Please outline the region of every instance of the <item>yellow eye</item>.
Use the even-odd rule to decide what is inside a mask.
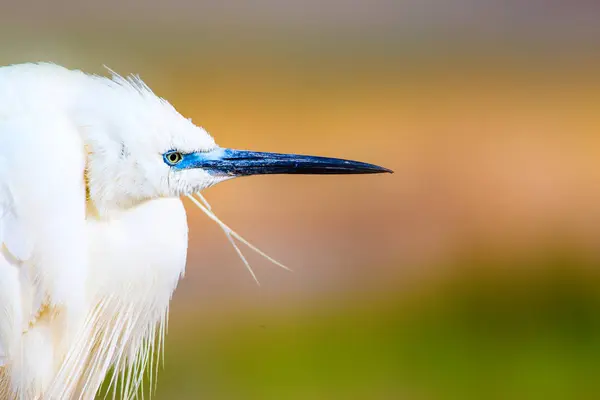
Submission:
[[[170,165],[175,165],[182,161],[183,157],[183,156],[180,152],[174,151],[173,151],[166,153],[164,156],[165,161]]]

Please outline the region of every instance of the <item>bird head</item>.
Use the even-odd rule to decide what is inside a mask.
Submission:
[[[237,177],[266,174],[359,174],[393,172],[385,168],[362,162],[333,158],[303,155],[260,152],[219,147],[206,130],[193,124],[191,120],[184,117],[167,101],[157,96],[137,77],[124,78],[114,73],[112,78],[94,77],[87,82],[94,87],[84,92],[89,95],[77,103],[76,108],[79,125],[82,129],[87,150],[87,174],[89,195],[99,209],[107,211],[113,208],[127,208],[145,201],[162,197],[176,197],[193,194],[220,182]]]

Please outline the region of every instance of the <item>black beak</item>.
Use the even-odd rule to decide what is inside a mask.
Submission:
[[[265,174],[357,174],[394,173],[389,169],[375,165],[357,161],[306,155],[258,152],[220,148],[209,152],[202,152],[186,154],[177,168],[183,169],[190,168],[202,168],[215,175],[243,176]]]

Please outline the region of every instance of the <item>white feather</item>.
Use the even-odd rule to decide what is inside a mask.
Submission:
[[[187,223],[182,203],[176,196],[189,185],[194,185],[194,191],[214,182],[198,171],[186,174],[187,180],[172,176],[158,155],[173,145],[193,150],[215,147],[211,136],[181,116],[165,101],[156,97],[140,80],[110,79],[91,76],[50,64],[28,64],[0,68],[0,324],[0,390],[7,391],[1,397],[69,399],[74,398],[93,399],[108,371],[113,367],[122,380],[123,398],[131,398],[138,394],[144,369],[157,361],[157,350],[161,350],[164,331],[170,298],[184,270],[187,247]],[[153,364],[154,375],[159,368]]]

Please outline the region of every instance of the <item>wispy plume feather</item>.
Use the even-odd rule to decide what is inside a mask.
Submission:
[[[260,284],[255,274],[246,258],[235,242],[234,238],[238,240],[255,252],[274,264],[286,270],[290,271],[292,270],[280,262],[274,259],[252,244],[220,220],[214,213],[209,203],[200,193],[196,193],[197,198],[192,195],[186,196],[211,219],[216,222],[223,231],[250,273],[251,275],[258,285]]]

